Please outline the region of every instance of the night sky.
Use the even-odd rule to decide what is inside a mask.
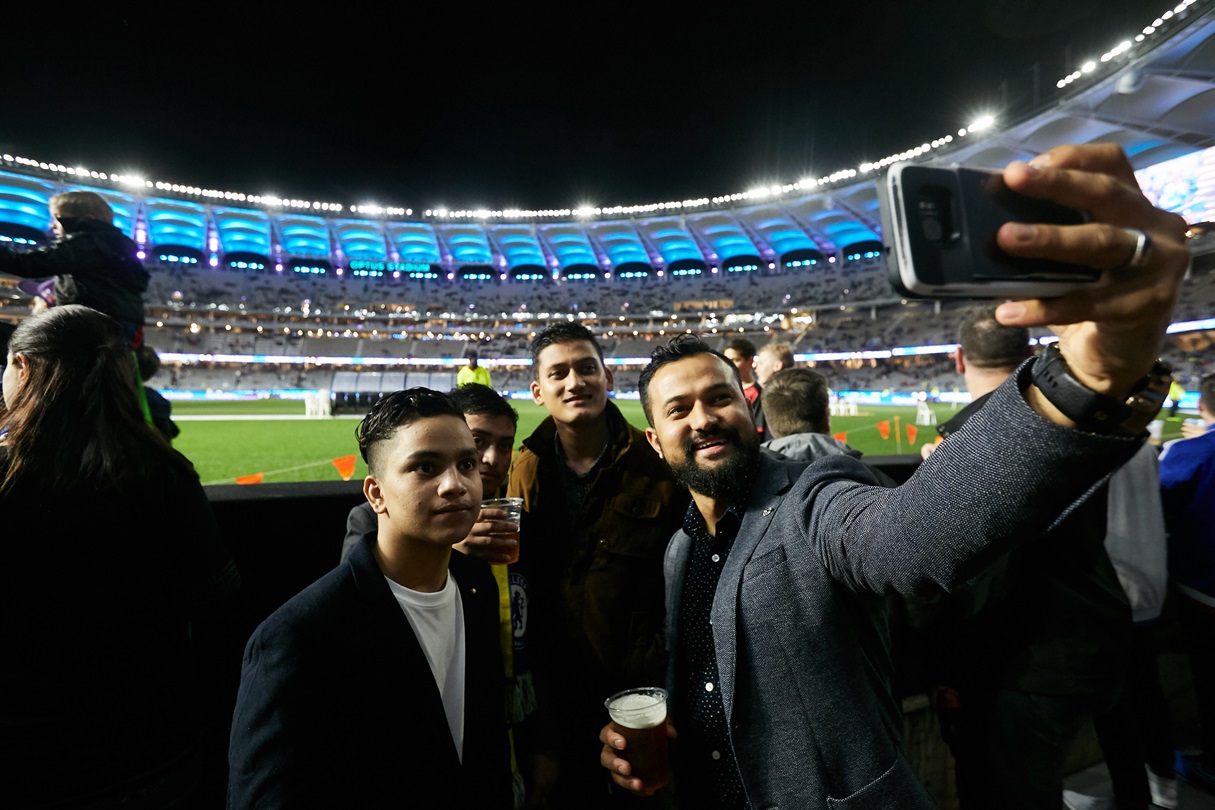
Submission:
[[[490,12],[465,3],[434,3],[390,14],[350,16],[338,3],[320,15],[301,11],[224,19],[223,12],[183,6],[141,17],[9,22],[0,56],[6,110],[0,126],[0,150],[30,158],[219,189],[329,201],[431,208],[546,208],[644,203],[713,195],[821,175],[952,133],[984,111],[1019,118],[1033,106],[1033,65],[1037,62],[1042,103],[1055,96],[1055,81],[1138,31],[1170,6],[1167,0],[909,0],[831,5],[813,2],[728,7],[582,4],[543,14],[525,3]]]

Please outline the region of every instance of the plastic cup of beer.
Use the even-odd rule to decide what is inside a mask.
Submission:
[[[500,510],[506,513],[506,517],[497,519],[507,521],[514,524],[514,528],[512,532],[503,533],[502,536],[513,539],[516,543],[512,558],[505,563],[512,564],[518,561],[519,551],[520,525],[523,508],[523,499],[519,497],[489,498],[482,501],[481,508]]]
[[[641,779],[646,785],[663,785],[671,779],[671,769],[666,724],[667,694],[664,689],[655,687],[641,687],[623,691],[613,695],[604,702],[613,722],[619,727],[626,741],[624,757],[630,764],[633,777]]]

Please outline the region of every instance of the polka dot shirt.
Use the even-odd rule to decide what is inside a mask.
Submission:
[[[718,668],[710,620],[712,603],[719,578],[740,525],[740,516],[731,508],[716,525],[716,536],[709,535],[703,519],[693,503],[685,518],[684,529],[693,540],[680,606],[676,678],[679,713],[674,719],[679,733],[679,771],[684,777],[676,782],[676,797],[680,807],[744,809],[749,807],[730,741],[723,700],[718,685]]]

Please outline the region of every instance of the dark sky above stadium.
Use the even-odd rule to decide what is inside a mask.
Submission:
[[[5,99],[0,150],[37,159],[220,189],[349,203],[434,207],[544,208],[644,203],[736,192],[764,183],[792,181],[873,160],[957,130],[985,111],[1017,119],[1033,107],[1035,63],[1042,103],[1054,97],[1056,80],[1135,33],[1172,5],[1166,0],[894,0],[882,2],[806,2],[743,6],[578,4],[541,12],[529,4],[502,4],[494,11],[463,3],[406,4],[401,12],[353,13],[339,2],[310,12],[300,5],[273,15],[178,5],[170,12],[8,23],[0,56]]]

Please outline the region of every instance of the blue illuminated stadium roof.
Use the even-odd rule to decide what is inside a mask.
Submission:
[[[443,260],[434,227],[428,223],[416,222],[387,222],[385,228],[389,242],[398,255],[395,260],[439,264]]]
[[[387,260],[388,254],[386,242],[379,223],[368,220],[356,220],[336,219],[331,222],[340,247],[346,259]]]
[[[733,212],[715,211],[707,213],[688,216],[687,223],[708,246],[711,252],[706,258],[712,261],[724,262],[737,257],[758,255],[758,250],[741,222]]]
[[[287,214],[274,217],[274,224],[283,252],[289,256],[298,257],[329,258],[332,251],[327,221],[320,217]]]
[[[440,225],[437,229],[438,237],[452,258],[454,265],[459,266],[475,264],[480,265],[492,264],[493,256],[484,228],[480,225],[468,224],[452,224],[450,225]]]
[[[206,210],[202,205],[183,201],[159,198],[144,199],[143,206],[149,229],[148,238],[153,248],[168,246],[180,246],[203,252],[206,248],[207,227]]]
[[[600,265],[595,251],[583,226],[572,223],[555,224],[539,226],[537,230],[550,251],[556,258],[561,269],[565,269],[579,265]]]
[[[269,258],[273,254],[269,215],[262,211],[251,209],[225,208],[220,207],[212,209],[212,214],[219,240],[221,250],[225,253],[248,253]]]
[[[804,229],[795,222],[791,213],[782,206],[774,204],[767,204],[740,209],[736,213],[770,249],[776,258],[794,251],[819,249],[812,239],[808,237]]]
[[[489,229],[489,234],[498,251],[506,261],[506,266],[511,269],[526,266],[546,266],[544,252],[539,240],[534,233],[532,225],[526,224],[493,225]]]
[[[49,232],[50,222],[48,202],[55,192],[55,185],[35,178],[0,171],[0,223],[9,223],[42,232]]]
[[[612,267],[619,267],[624,264],[635,263],[651,264],[651,259],[633,221],[618,221],[614,222],[592,223],[587,228],[606,254]]]
[[[640,231],[668,265],[674,262],[692,259],[706,261],[694,239],[679,217],[667,217],[640,221],[638,225]]]

